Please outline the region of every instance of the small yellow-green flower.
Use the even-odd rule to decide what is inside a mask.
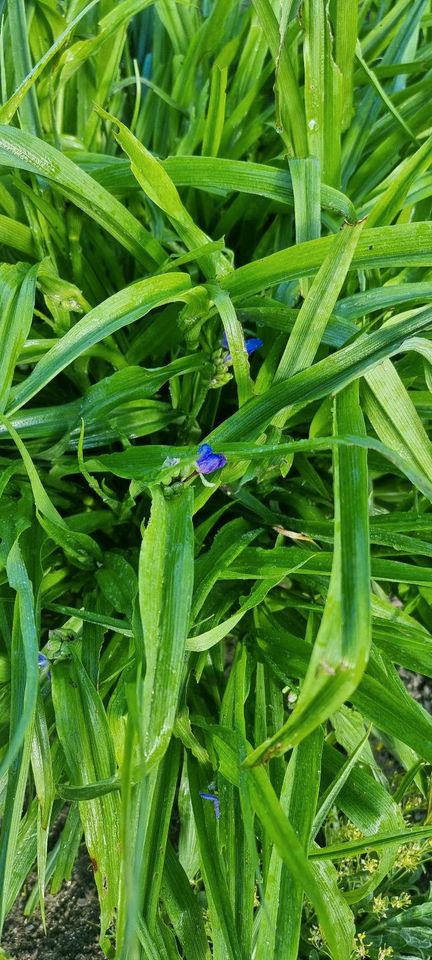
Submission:
[[[368,951],[369,947],[373,944],[369,943],[366,943],[366,933],[363,932],[356,935],[354,939],[354,950],[353,957],[358,958],[366,958],[369,956]]]
[[[323,946],[323,940],[320,929],[317,925],[312,925],[310,931],[309,941],[311,942],[313,946],[319,949]]]
[[[381,946],[378,952],[378,956],[377,960],[386,960],[386,958],[393,956],[394,952],[393,948],[390,946]]]
[[[396,909],[404,909],[410,906],[412,902],[412,899],[409,893],[403,892],[402,894],[395,896],[391,897],[390,902],[391,906]]]
[[[377,895],[373,900],[372,909],[378,918],[382,918],[386,917],[390,905],[390,901],[388,896]]]
[[[397,858],[395,862],[395,866],[401,869],[404,869],[408,871],[413,871],[420,865],[422,858],[422,849],[419,843],[404,845],[399,849]]]

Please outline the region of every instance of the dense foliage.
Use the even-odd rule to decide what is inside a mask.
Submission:
[[[432,417],[432,138],[431,134],[432,0],[91,0],[3,0],[0,53],[0,576],[0,928],[30,873],[38,872],[25,910],[44,909],[44,890],[59,891],[85,841],[99,894],[102,950],[115,960],[323,960],[424,958],[432,954],[432,899],[427,886],[432,832],[432,717],[405,687],[409,671],[432,676],[432,446],[427,434]]]

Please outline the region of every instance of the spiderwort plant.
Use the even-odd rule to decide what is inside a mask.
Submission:
[[[163,482],[168,485],[173,481],[183,480],[183,481],[192,479],[194,475],[198,474],[205,485],[213,485],[205,478],[210,474],[226,466],[227,460],[224,454],[215,453],[211,445],[207,443],[203,443],[198,448],[198,455],[194,461],[182,461],[180,457],[167,457],[164,462],[163,467],[167,471]]]
[[[38,666],[41,673],[41,685],[47,680],[49,685],[51,679],[50,666],[50,662],[48,658],[43,653],[39,652],[38,655]]]
[[[400,670],[431,674],[431,379],[427,364],[432,329],[430,135],[431,0],[327,0],[175,3],[171,0],[65,0],[36,3],[2,2],[4,35],[0,137],[0,775],[0,937],[7,911],[37,872],[25,913],[67,879],[82,835],[90,856],[101,907],[101,947],[109,960],[134,960],[146,956],[207,960],[213,956],[284,960],[380,960],[432,956],[426,869],[430,869],[432,718],[403,686]],[[16,911],[0,951],[15,956]],[[378,766],[373,726],[385,739],[386,763]],[[249,371],[259,350],[263,359],[256,390]],[[286,430],[302,452],[282,452]],[[92,108],[103,99],[119,120]],[[212,481],[236,476],[234,497],[227,485]],[[48,854],[51,829],[62,834]]]
[[[213,352],[212,357],[214,368],[214,375],[210,382],[210,386],[220,388],[233,378],[229,368],[232,368],[233,362],[228,343],[226,333],[224,332],[217,349]],[[244,341],[245,351],[249,357],[257,350],[263,347],[264,343],[262,339],[257,337],[248,338]]]
[[[257,337],[253,337],[245,340],[245,347],[246,353],[250,356],[257,350],[263,347],[264,343],[262,339]],[[226,352],[223,356],[223,362],[227,365],[232,364],[232,358],[228,348],[228,341],[225,331],[221,341],[221,345]]]
[[[198,451],[199,456],[196,461],[196,468],[203,484],[209,487],[213,487],[216,485],[207,479],[207,475],[213,473],[218,470],[223,468],[227,463],[227,458],[222,454],[216,454],[210,444],[205,443],[199,446]]]
[[[211,801],[213,805],[214,809],[215,816],[217,820],[220,819],[220,804],[219,799],[216,795],[202,791],[200,791],[200,797],[205,800]]]
[[[198,451],[199,456],[196,461],[196,464],[199,474],[209,474],[223,468],[227,463],[227,458],[222,454],[216,454],[210,444],[204,443],[199,446]]]

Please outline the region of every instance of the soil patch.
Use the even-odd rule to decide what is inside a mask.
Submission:
[[[71,881],[64,884],[56,896],[46,895],[46,915],[47,935],[42,929],[39,907],[31,917],[24,917],[23,912],[26,897],[22,897],[17,901],[7,919],[0,949],[0,955],[15,960],[89,960],[105,960],[98,944],[99,932],[99,906],[91,868],[85,849],[83,849],[76,863]]]
[[[412,697],[416,700],[420,702],[427,712],[432,713],[432,679],[423,675],[411,672],[405,669],[401,668],[399,672]]]

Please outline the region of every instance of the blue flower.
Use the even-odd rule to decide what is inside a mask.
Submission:
[[[44,654],[39,652],[38,655],[38,668],[42,671],[42,675],[41,679],[43,684],[42,692],[46,695],[48,691],[51,680],[51,674],[49,669],[50,665],[50,661]]]
[[[200,792],[200,797],[213,803],[216,819],[220,819],[220,806],[218,797],[212,794],[204,792]]]
[[[259,338],[248,338],[245,342],[245,348],[249,357],[256,350],[260,348],[264,345],[262,340]],[[222,347],[226,350],[228,350],[228,343],[225,331],[221,342]],[[232,363],[232,358],[230,353],[228,351],[224,358],[225,363]]]
[[[198,448],[198,453],[199,455],[196,461],[196,466],[200,474],[209,474],[224,467],[227,463],[227,458],[222,454],[218,454],[214,453],[211,445],[205,443],[200,445]]]
[[[264,344],[263,340],[259,338],[250,338],[245,341],[246,350],[249,356],[256,350],[261,348]]]

